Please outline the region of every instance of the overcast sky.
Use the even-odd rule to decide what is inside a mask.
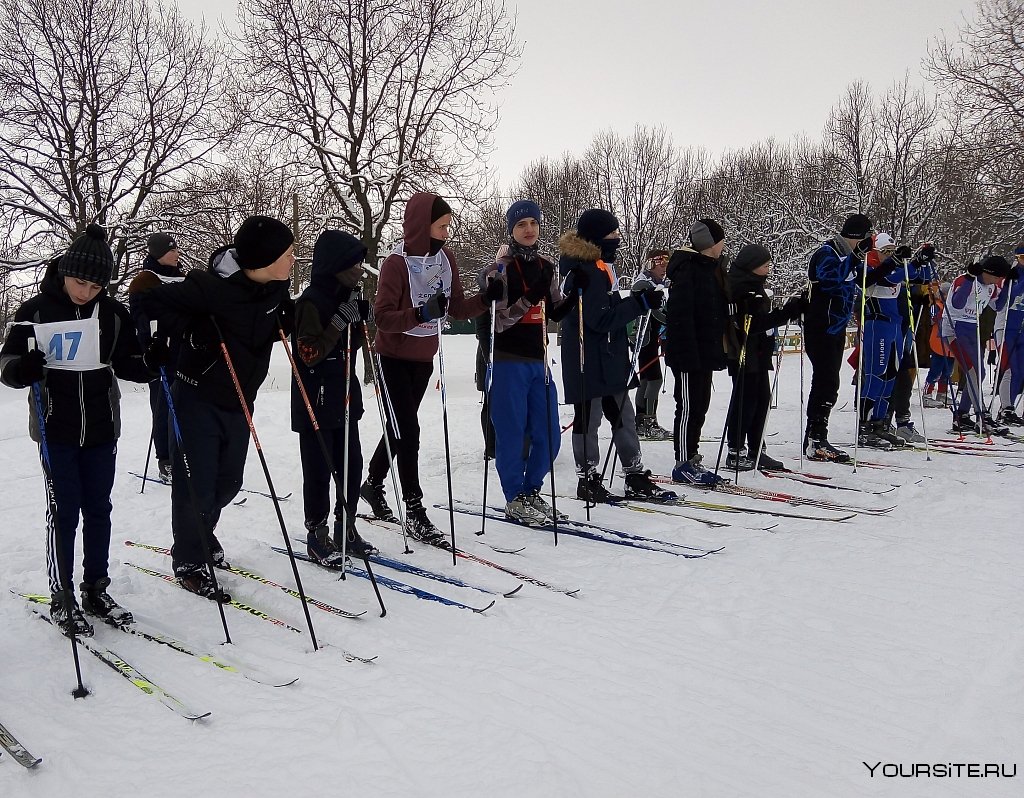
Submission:
[[[636,125],[665,126],[679,145],[702,146],[715,153],[772,136],[785,140],[801,132],[817,138],[830,110],[853,80],[865,80],[879,93],[909,72],[912,83],[922,84],[921,61],[929,42],[943,30],[953,36],[964,15],[973,15],[973,0],[861,0],[854,2],[799,0],[558,0],[509,0],[506,6],[517,14],[517,32],[525,47],[520,69],[500,96],[501,120],[490,165],[504,185],[512,181],[526,164],[539,156],[584,151],[596,131],[609,127],[628,134]],[[179,7],[189,15],[234,18],[234,0],[178,0]]]

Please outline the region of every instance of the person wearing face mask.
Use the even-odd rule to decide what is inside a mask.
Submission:
[[[380,360],[380,376],[388,392],[399,435],[389,427],[390,452],[395,456],[406,509],[406,530],[411,537],[431,545],[445,545],[445,537],[425,513],[418,469],[420,430],[418,411],[433,372],[433,359],[438,350],[438,328],[446,315],[462,320],[476,317],[487,310],[491,301],[504,295],[501,281],[491,281],[484,291],[468,298],[464,293],[453,254],[444,247],[452,220],[452,209],[442,197],[426,192],[412,195],[406,205],[403,224],[404,236],[381,266],[374,306],[376,326],[375,347]],[[384,521],[397,521],[386,500],[383,483],[390,466],[387,445],[382,436],[369,463],[365,481],[359,495],[370,504],[374,515]]]
[[[719,223],[711,219],[700,219],[692,225],[689,232],[690,246],[676,250],[670,259],[667,274],[671,286],[666,311],[666,365],[672,369],[675,379],[675,422],[673,432],[676,464],[672,474],[674,481],[712,488],[726,481],[701,465],[702,457],[699,453],[699,440],[711,399],[713,373],[727,367],[726,349],[729,332],[729,299],[722,254],[725,244],[725,232]]]
[[[625,477],[625,495],[630,498],[664,500],[675,495],[660,489],[650,479],[651,472],[644,469],[633,406],[627,392],[631,367],[626,326],[645,312],[661,309],[663,295],[654,287],[624,297],[619,294],[615,262],[621,241],[618,219],[611,213],[601,209],[589,209],[580,216],[575,231],[566,232],[559,241],[559,273],[563,278],[565,295],[583,295],[561,325],[561,358],[564,396],[574,407],[572,442],[578,478],[577,497],[592,503],[608,502],[616,498],[601,484],[598,431],[603,413],[612,426],[612,436]],[[583,362],[580,368],[580,312],[583,316]]]
[[[375,552],[375,548],[361,537],[355,525],[363,463],[358,426],[364,411],[359,377],[356,370],[356,355],[364,339],[362,323],[369,317],[369,302],[354,296],[354,290],[362,277],[366,247],[351,234],[338,230],[325,230],[314,243],[310,284],[296,300],[293,351],[297,352],[296,366],[330,457],[329,464],[323,453],[299,387],[293,380],[291,391],[292,430],[298,433],[303,477],[303,504],[308,553],[313,560],[329,568],[342,568],[342,551],[361,558]],[[346,434],[348,441],[345,506],[340,495],[336,496],[332,514],[330,495],[333,468],[342,480],[346,478]],[[333,513],[333,536],[327,523]],[[346,403],[349,428],[346,432]]]

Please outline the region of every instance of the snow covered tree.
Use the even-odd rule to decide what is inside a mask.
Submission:
[[[378,263],[382,241],[392,230],[403,200],[415,189],[434,190],[456,200],[475,197],[481,159],[488,152],[497,118],[492,95],[513,72],[521,48],[514,38],[514,26],[503,6],[484,0],[244,0],[239,3],[240,30],[235,52],[238,93],[257,137],[273,146],[286,145],[294,150],[296,161],[313,169],[324,193],[332,198],[335,218],[364,241],[370,264]]]
[[[92,221],[108,227],[115,256],[114,286],[118,283],[130,240],[147,231],[146,204],[202,167],[231,130],[225,107],[222,59],[203,28],[192,25],[174,7],[147,0],[0,0],[0,104],[5,109],[0,124],[0,209],[14,233],[14,246],[2,263],[10,269],[34,265],[61,248]]]

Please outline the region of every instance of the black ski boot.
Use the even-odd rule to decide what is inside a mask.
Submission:
[[[378,549],[374,545],[362,538],[355,526],[355,521],[349,521],[347,528],[347,537],[344,543],[344,550],[346,555],[362,559],[378,553]],[[345,526],[343,521],[339,520],[335,522],[333,546],[341,553],[342,549],[342,530]]]
[[[677,494],[661,488],[651,480],[651,470],[627,473],[624,478],[625,488],[624,492],[627,499],[634,499],[652,501],[668,502],[677,498]]]
[[[158,477],[160,481],[167,485],[172,485],[172,465],[170,460],[158,460]]]
[[[94,629],[85,617],[78,605],[71,599],[72,605],[69,613],[65,602],[63,593],[51,594],[50,609],[50,618],[52,622],[65,636],[90,637],[94,635]]]
[[[448,549],[449,545],[443,533],[429,520],[420,498],[407,499],[405,521],[406,531],[409,536],[423,543]]]
[[[588,501],[591,505],[598,504],[615,502],[623,498],[613,494],[604,487],[600,476],[596,471],[592,471],[585,477],[580,477],[578,482],[577,493],[577,498],[581,500]]]
[[[379,484],[373,484],[368,480],[361,485],[359,492],[360,497],[370,505],[374,517],[382,521],[393,523],[398,523],[398,519],[389,506],[387,502],[383,483]]]
[[[217,588],[206,564],[181,563],[174,566],[174,573],[177,583],[186,590],[208,599],[230,604],[231,596],[222,589]]]
[[[121,627],[131,624],[134,620],[131,612],[117,604],[107,592],[111,580],[107,576],[92,584],[81,582],[81,607],[85,613],[100,618],[106,623],[112,626]]]
[[[343,569],[344,560],[341,553],[335,545],[330,536],[330,531],[326,522],[307,524],[307,553],[313,561],[326,568]]]
[[[827,428],[808,425],[804,443],[804,453],[809,460],[841,463],[849,463],[851,458],[848,453],[831,445],[827,439]]]
[[[730,471],[750,471],[754,469],[754,460],[747,456],[745,450],[741,449],[737,450],[730,448],[728,452],[725,464],[725,470]]]
[[[784,463],[768,455],[765,449],[762,447],[760,458],[758,462],[758,469],[764,471],[783,472],[789,470]]]
[[[858,436],[858,443],[860,447],[872,448],[884,451],[890,451],[894,448],[891,442],[879,433],[879,424],[884,422],[873,421],[860,421]]]

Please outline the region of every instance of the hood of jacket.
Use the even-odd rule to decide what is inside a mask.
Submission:
[[[430,238],[431,216],[432,207],[437,195],[429,192],[421,192],[412,195],[406,204],[403,222],[404,249],[406,254],[416,256],[424,256],[428,254],[430,246]]]
[[[361,263],[365,257],[367,249],[359,239],[344,231],[329,231],[330,235],[321,243],[319,238],[317,243],[322,247],[314,246],[311,270],[310,284],[331,295],[338,293],[342,290],[337,278],[338,274]]]
[[[595,262],[601,258],[601,249],[593,243],[581,238],[573,231],[568,231],[561,236],[558,243],[560,257],[559,262],[559,273],[564,276],[573,266],[573,261],[580,262]]]

